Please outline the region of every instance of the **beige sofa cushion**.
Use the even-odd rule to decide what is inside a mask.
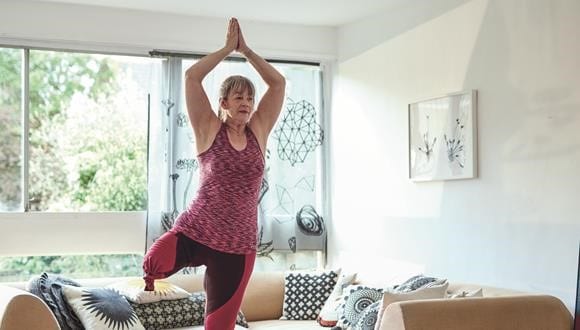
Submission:
[[[275,320],[279,319],[282,315],[282,311],[284,296],[284,273],[280,272],[254,272],[252,275],[244,296],[241,308],[248,321]]]
[[[446,281],[443,285],[441,285],[430,287],[425,287],[409,292],[401,293],[391,292],[385,291],[379,308],[375,330],[380,329],[380,326],[383,315],[390,304],[397,302],[406,301],[420,300],[433,299],[441,299],[445,297],[447,289],[449,285]]]

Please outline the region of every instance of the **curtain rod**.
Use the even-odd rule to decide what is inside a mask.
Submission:
[[[193,53],[181,52],[177,52],[158,50],[153,50],[148,53],[152,57],[175,57],[193,59],[197,59],[202,58],[206,54]],[[319,67],[321,63],[317,62],[303,61],[287,60],[271,59],[265,58],[266,62],[281,64],[296,64]],[[225,60],[236,62],[244,62],[248,61],[245,58],[237,56],[228,56]]]

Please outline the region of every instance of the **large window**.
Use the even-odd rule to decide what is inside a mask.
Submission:
[[[150,94],[157,93],[160,77],[160,60],[137,57],[31,50],[28,55],[23,50],[0,48],[0,104],[1,130],[0,179],[2,184],[0,192],[0,211],[23,211],[28,203],[30,211],[134,211],[146,209],[146,185],[147,121]],[[24,133],[22,129],[21,94],[24,79],[28,80],[29,110],[26,124],[29,128],[29,137],[25,142],[30,154],[24,155],[21,146]],[[27,180],[21,176],[22,162],[28,162]],[[24,77],[21,69],[24,56],[28,58],[29,63]],[[26,200],[22,201],[22,189],[25,185]]]
[[[148,112],[151,98],[158,98],[162,60],[143,57],[2,48],[0,52],[0,173],[0,212],[27,212],[31,218],[50,220],[42,215],[57,212],[78,212],[78,222],[85,220],[87,211],[96,215],[90,216],[98,222],[100,213],[105,217],[115,216],[110,212],[145,211],[147,206],[147,146]],[[0,256],[0,281],[22,280],[43,271],[67,274],[73,276],[97,276],[140,275],[142,254],[85,254],[91,251],[77,251],[71,246],[70,255],[42,255],[43,246],[39,246],[38,256]],[[28,99],[22,98],[25,85]],[[55,233],[63,228],[55,228]]]

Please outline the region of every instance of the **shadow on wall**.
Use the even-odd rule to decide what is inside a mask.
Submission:
[[[444,14],[453,9],[472,0],[440,0],[436,1],[428,0],[415,0],[408,4],[402,5],[349,24],[339,28],[338,33],[338,55],[339,61],[344,61],[354,57],[424,23]]]
[[[576,188],[580,183],[577,167],[580,156],[580,141],[576,132],[580,124],[578,89],[578,59],[569,55],[580,50],[580,41],[571,41],[580,24],[574,21],[580,7],[575,1],[535,2],[490,0],[470,59],[463,87],[478,89],[478,157],[479,179],[445,184],[441,219],[466,219],[465,223],[453,224],[454,228],[463,229],[459,236],[473,234],[474,222],[486,229],[485,234],[478,232],[478,238],[447,243],[444,247],[450,251],[467,251],[475,247],[472,242],[493,243],[494,247],[480,252],[478,258],[488,258],[497,267],[488,267],[491,264],[473,265],[482,279],[490,284],[527,291],[551,294],[559,297],[571,311],[574,305],[574,287],[580,284],[570,281],[576,259],[577,243],[580,226],[577,216]],[[545,265],[541,269],[534,265]]]

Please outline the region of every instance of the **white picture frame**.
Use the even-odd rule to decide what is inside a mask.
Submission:
[[[477,90],[468,90],[416,102],[408,104],[409,160],[409,179],[415,182],[428,181],[467,179],[477,177]]]

